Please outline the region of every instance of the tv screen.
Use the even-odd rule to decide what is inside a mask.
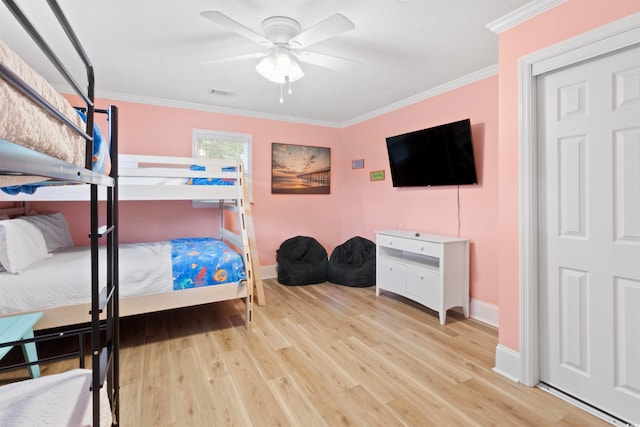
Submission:
[[[472,142],[470,120],[463,120],[386,138],[393,187],[436,186],[477,184],[477,180]]]

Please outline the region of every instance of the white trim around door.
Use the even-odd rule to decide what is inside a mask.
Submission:
[[[539,375],[538,284],[538,219],[537,212],[538,204],[537,119],[538,105],[536,97],[538,75],[600,56],[616,50],[639,44],[640,36],[640,12],[629,16],[526,56],[520,59],[519,81],[520,119],[519,150],[520,190],[520,326],[520,363],[519,382],[533,387],[539,383]],[[499,365],[496,358],[496,372],[504,371]]]

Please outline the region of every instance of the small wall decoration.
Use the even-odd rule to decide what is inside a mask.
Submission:
[[[363,169],[364,167],[364,159],[360,159],[356,160],[352,160],[352,169]]]
[[[370,174],[370,180],[373,181],[380,181],[385,180],[385,171],[383,170],[379,170],[377,171],[371,171]]]
[[[330,194],[330,148],[276,143],[272,143],[272,165],[271,194]]]

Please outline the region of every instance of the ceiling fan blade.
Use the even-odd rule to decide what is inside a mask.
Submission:
[[[340,71],[348,71],[359,64],[360,64],[360,61],[348,59],[305,51],[303,52],[294,52],[294,55],[302,62]]]
[[[337,13],[333,15],[307,29],[291,39],[289,43],[293,48],[305,48],[312,45],[337,35],[355,28],[355,25],[347,17]]]
[[[262,58],[268,55],[270,52],[263,53],[265,52],[255,52],[253,53],[234,56],[217,58],[201,61],[202,64],[206,64],[217,63],[217,64],[224,63],[233,62],[250,59],[258,58]]]
[[[205,11],[201,12],[201,16],[229,29],[255,42],[267,47],[271,47],[272,43],[264,37],[218,11]]]

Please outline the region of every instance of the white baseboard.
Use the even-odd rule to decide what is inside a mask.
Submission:
[[[260,272],[263,279],[267,279],[276,278],[277,276],[276,265],[274,264],[275,265],[263,266],[260,268]]]
[[[502,375],[516,382],[519,382],[520,376],[520,353],[499,344],[496,347],[496,362],[493,371]]]
[[[470,302],[469,313],[471,318],[495,327],[497,328],[499,324],[499,310],[498,306],[474,299],[471,299]]]

